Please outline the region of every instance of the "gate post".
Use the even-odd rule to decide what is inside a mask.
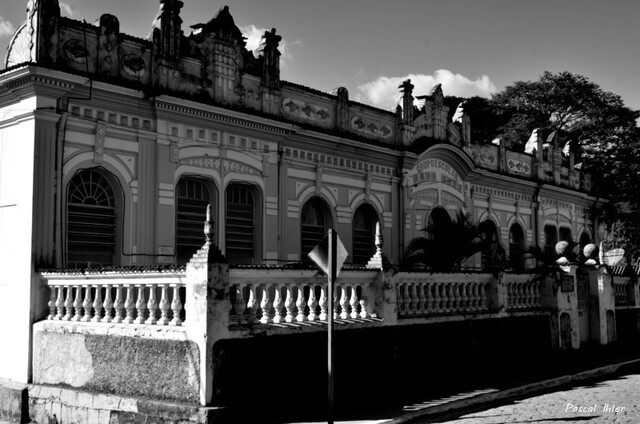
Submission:
[[[578,302],[575,277],[575,266],[571,266],[561,270],[557,269],[548,273],[545,277],[542,296],[542,304],[551,310],[550,324],[551,328],[551,341],[552,349],[566,350],[571,349],[578,349],[580,345],[578,310]]]
[[[601,267],[597,269],[581,270],[586,274],[584,278],[588,278],[589,286],[589,302],[590,340],[602,345],[615,341],[616,337],[615,296],[611,280],[611,276],[605,273],[605,267]]]

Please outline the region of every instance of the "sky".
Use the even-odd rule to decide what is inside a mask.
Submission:
[[[191,25],[209,21],[222,6],[228,5],[236,24],[248,38],[248,48],[255,48],[262,33],[273,28],[282,36],[281,79],[328,92],[340,86],[348,88],[350,99],[385,109],[394,109],[400,82],[410,77],[415,87],[414,96],[427,94],[435,84],[441,83],[445,95],[488,97],[517,81],[534,81],[545,71],[568,71],[584,75],[604,89],[620,95],[629,107],[640,110],[640,0],[451,0],[447,1],[409,0],[183,0],[183,31],[189,35]],[[62,15],[95,23],[104,12],[118,16],[121,32],[146,38],[159,7],[159,0],[68,0],[60,2]],[[3,54],[12,33],[26,18],[26,0],[2,0],[0,7],[0,50]]]

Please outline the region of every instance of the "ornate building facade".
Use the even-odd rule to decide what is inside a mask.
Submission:
[[[461,110],[452,123],[439,86],[421,98],[425,105],[415,110],[413,87],[408,80],[399,87],[403,98],[396,112],[383,111],[351,100],[345,87],[328,94],[280,78],[278,45],[281,39],[275,30],[265,33],[259,50],[250,52],[226,5],[208,22],[193,26],[190,35],[183,35],[180,0],[163,0],[147,40],[120,33],[117,16],[103,15],[96,25],[61,17],[57,0],[28,1],[27,19],[11,39],[0,76],[0,260],[2,296],[16,301],[0,313],[3,321],[10,317],[18,323],[17,337],[28,337],[35,303],[46,302],[34,277],[37,267],[72,268],[169,264],[184,264],[201,245],[205,206],[211,203],[215,230],[214,241],[231,264],[278,265],[305,262],[306,254],[330,229],[335,226],[349,254],[348,264],[365,265],[372,255],[375,224],[379,221],[385,241],[384,252],[393,264],[398,264],[407,241],[422,234],[430,222],[445,227],[459,211],[471,214],[475,222],[491,221],[493,241],[504,244],[515,268],[522,267],[522,254],[528,246],[551,247],[560,239],[596,242],[594,209],[599,201],[591,195],[591,178],[575,168],[573,157],[564,157],[559,146],[539,144],[532,154],[514,152],[500,146],[477,144],[471,139],[469,116]],[[0,375],[24,382],[30,365],[8,369],[9,364],[0,364]],[[467,266],[481,267],[483,259],[480,254]],[[15,354],[18,362],[29,356],[18,350]],[[417,145],[425,145],[423,152],[414,153]]]

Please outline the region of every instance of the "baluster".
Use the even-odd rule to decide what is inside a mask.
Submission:
[[[433,308],[434,312],[439,312],[440,310],[440,305],[441,301],[440,290],[441,284],[434,282],[432,284],[434,296],[433,297]]]
[[[450,296],[450,284],[446,283],[442,283],[441,300],[441,304],[443,312],[449,312],[449,308],[450,302],[449,304]]]
[[[425,281],[424,285],[425,295],[424,312],[427,313],[433,308],[433,302],[434,300],[432,291],[433,289],[433,284]]]
[[[309,309],[308,321],[314,321],[319,318],[317,314],[317,308],[318,304],[315,293],[315,285],[311,285],[309,289],[309,298],[307,302],[307,305]],[[320,319],[322,319],[321,316]]]
[[[461,283],[452,283],[452,310],[461,310],[461,297],[459,291],[460,291]]]
[[[82,307],[83,303],[82,298],[82,287],[77,285],[75,291],[76,289],[75,299],[73,303],[73,306],[75,310],[75,314],[72,318],[73,321],[81,321],[82,317]]]
[[[170,304],[168,295],[168,291],[169,287],[168,284],[161,284],[161,297],[159,305],[161,316],[157,323],[160,325],[168,325],[170,321],[169,316]]]
[[[137,285],[138,291],[138,296],[135,305],[137,312],[137,318],[133,321],[137,324],[141,324],[145,323],[145,319],[146,301],[144,294],[144,290],[145,286],[141,284]]]
[[[52,320],[55,318],[56,314],[56,288],[53,286],[49,286],[50,293],[50,297],[48,303],[49,311],[49,315],[47,316],[47,320]]]
[[[101,285],[94,285],[95,294],[92,306],[94,310],[94,315],[90,322],[102,322],[102,315],[101,311],[103,307],[101,292]]]
[[[279,323],[283,321],[282,312],[283,303],[281,289],[280,285],[276,284],[275,287],[274,297],[273,304],[274,312],[274,316],[272,320],[275,323]]]
[[[304,290],[305,286],[300,284],[297,288],[297,297],[295,305],[296,305],[297,311],[296,322],[302,322],[306,320],[305,313],[305,307],[307,304],[304,294]],[[312,285],[310,288],[310,293],[314,290]],[[311,315],[311,310],[310,313]]]
[[[535,282],[533,283],[534,295],[534,306],[539,307],[541,306],[540,295],[540,284],[539,282]]]
[[[236,296],[234,308],[236,313],[237,322],[240,323],[244,322],[245,318],[244,319],[244,314],[246,307],[244,297],[244,285],[240,284],[236,291]]]
[[[341,311],[340,315],[339,315],[341,319],[345,319],[349,318],[349,298],[347,294],[347,288],[349,288],[345,285],[341,285],[341,294],[339,302],[340,303]]]
[[[183,321],[180,317],[180,313],[183,307],[179,294],[179,288],[177,284],[173,284],[172,287],[173,296],[171,304],[171,309],[173,313],[173,318],[170,322],[169,325],[177,326],[181,325]]]
[[[287,322],[291,322],[295,321],[294,312],[296,304],[293,298],[293,288],[289,285],[285,286],[286,294],[285,302],[284,304],[286,312],[285,321]]]
[[[156,285],[148,285],[149,291],[149,298],[147,302],[147,308],[149,312],[149,316],[145,322],[146,324],[153,325],[157,323],[156,312],[158,308],[158,304],[156,298]]]
[[[470,287],[469,283],[462,283],[461,290],[461,305],[464,310],[468,310],[470,309],[469,298],[469,291]]]
[[[65,310],[65,314],[63,318],[63,320],[68,321],[73,317],[73,287],[71,286],[66,286],[66,295],[64,304]]]
[[[481,302],[480,293],[481,287],[483,283],[478,282],[474,282],[473,285],[473,309],[478,311],[481,307]]]
[[[328,316],[328,302],[327,287],[323,285],[322,287],[321,285],[321,293],[319,301],[320,305],[320,317],[319,315],[320,320],[325,321],[327,320]]]
[[[271,300],[270,301],[268,286],[263,284],[262,299],[260,305],[262,313],[262,318],[261,316],[260,322],[264,324],[272,322],[272,320],[270,316]]]
[[[487,306],[486,297],[487,283],[481,283],[480,287],[479,288],[479,296],[480,300],[479,302],[480,308],[485,309],[486,309]]]
[[[350,316],[351,318],[355,319],[359,318],[358,310],[359,302],[357,292],[357,287],[359,287],[355,284],[351,286],[351,294],[349,302],[350,308],[351,309]]]
[[[57,289],[57,297],[55,305],[57,309],[57,312],[54,318],[56,320],[63,320],[65,315],[64,306],[65,302],[64,301],[64,286],[58,286]]]
[[[111,285],[102,285],[105,289],[105,298],[103,304],[103,308],[105,309],[105,313],[104,317],[101,322],[109,323],[113,321],[112,311],[114,306],[114,303],[112,299],[111,292]]]
[[[364,284],[366,285],[361,286],[360,301],[359,299],[360,309],[360,315],[359,313],[360,318],[364,319],[369,317],[370,315],[368,309],[369,305],[368,298],[368,285]]]
[[[411,314],[415,314],[416,312],[417,299],[415,291],[415,283],[409,283],[407,285],[408,307],[408,313]]]
[[[84,313],[81,319],[82,322],[90,322],[92,317],[91,316],[92,301],[91,300],[91,286],[87,285],[78,289],[80,290],[84,289],[85,293],[84,299],[82,303],[82,308],[84,309]]]
[[[257,312],[258,304],[256,297],[256,290],[255,286],[249,286],[249,298],[247,304],[247,312],[248,310],[247,322],[252,323],[257,321],[256,312]]]
[[[126,287],[126,298],[124,303],[124,307],[126,311],[126,315],[123,321],[124,322],[129,324],[134,322],[134,312],[135,308],[134,295],[133,291],[134,287],[129,283]]]
[[[417,294],[417,299],[416,310],[417,312],[422,314],[425,312],[426,306],[426,298],[425,294],[426,284],[424,283],[418,283],[416,284]]]
[[[123,314],[124,316],[124,300],[122,296],[123,285],[116,285],[116,297],[114,303],[115,316],[114,317],[113,322],[118,323],[122,323],[124,319]]]
[[[520,283],[519,285],[518,283],[518,298],[519,296],[518,303],[519,307],[522,308],[526,306],[526,295],[525,288],[524,284]]]

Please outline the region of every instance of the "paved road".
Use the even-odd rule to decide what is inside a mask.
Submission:
[[[415,424],[424,423],[474,424],[529,423],[541,424],[576,423],[640,423],[640,373],[614,377],[608,380],[592,383],[588,383],[565,390],[536,396],[530,398],[514,401],[506,405],[458,416],[457,418],[434,418],[410,421]]]

